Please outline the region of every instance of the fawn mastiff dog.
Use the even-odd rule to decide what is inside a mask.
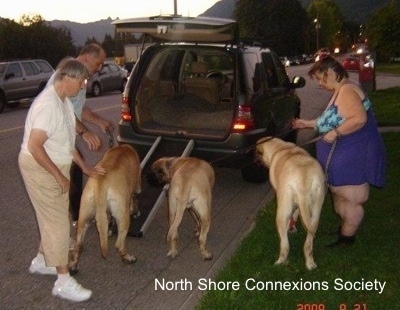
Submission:
[[[108,252],[108,214],[115,218],[118,229],[118,234],[115,246],[123,262],[128,263],[135,263],[136,257],[126,252],[125,247],[125,242],[130,223],[130,215],[137,206],[136,195],[140,193],[141,189],[141,184],[140,161],[137,153],[130,145],[121,145],[109,149],[97,165],[107,170],[106,175],[95,178],[89,177],[82,194],[80,209],[77,227],[77,237],[76,244],[71,254],[69,268],[71,272],[77,272],[79,259],[83,248],[84,237],[90,221],[94,216],[99,234],[101,253],[105,259]]]
[[[313,241],[318,227],[320,214],[325,195],[325,177],[321,165],[308,152],[292,143],[286,142],[277,138],[267,137],[261,139],[257,142],[256,155],[261,162],[269,169],[269,177],[271,185],[276,190],[277,205],[276,224],[280,239],[280,252],[279,257],[275,264],[282,264],[286,262],[289,251],[288,230],[292,214],[299,212],[307,234],[303,249],[307,269],[311,270],[317,267],[314,261],[313,254]]]
[[[169,243],[169,251],[167,256],[174,258],[178,253],[177,247],[178,235],[178,229],[186,209],[190,212],[196,223],[196,233],[201,254],[204,260],[212,259],[212,255],[206,248],[207,235],[211,224],[211,210],[212,190],[215,178],[214,171],[210,164],[202,160],[191,157],[164,157],[155,161],[152,165],[152,171],[156,174],[157,178],[160,183],[169,183],[168,199],[169,211],[169,228],[167,236],[167,240]]]

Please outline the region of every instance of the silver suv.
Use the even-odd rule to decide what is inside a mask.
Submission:
[[[40,59],[20,59],[22,60],[0,61],[0,114],[6,106],[12,108],[17,107],[22,100],[31,100],[44,88],[48,80],[55,70],[52,67],[46,60]]]
[[[180,156],[182,147],[194,140],[194,146],[190,155],[211,161],[215,165],[240,168],[244,179],[253,182],[263,182],[267,180],[266,170],[257,166],[254,162],[253,147],[258,139],[265,136],[274,136],[295,142],[297,133],[291,130],[292,120],[300,115],[300,101],[294,90],[305,85],[305,79],[297,76],[290,80],[278,56],[273,50],[252,43],[244,42],[237,38],[236,22],[232,20],[207,18],[186,18],[178,16],[156,17],[114,21],[118,32],[140,32],[152,38],[154,43],[146,48],[135,65],[123,94],[119,127],[118,143],[132,144],[142,158],[156,146],[155,156],[161,156],[169,152]]]

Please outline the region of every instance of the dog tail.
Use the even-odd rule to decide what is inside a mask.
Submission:
[[[325,197],[325,191],[324,184],[316,181],[318,180],[313,180],[312,188],[314,188],[309,195],[306,195],[304,201],[302,202],[304,207],[303,206],[302,218],[303,224],[309,233],[310,232],[314,237],[315,235],[319,224],[319,220],[323,202]]]
[[[108,254],[108,229],[107,206],[107,189],[103,189],[101,180],[99,179],[94,189],[95,190],[96,208],[96,223],[99,235],[100,245],[102,257],[106,258]]]

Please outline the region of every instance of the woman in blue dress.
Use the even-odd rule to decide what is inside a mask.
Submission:
[[[296,119],[293,123],[293,128],[297,129],[306,128],[313,128],[323,137],[316,142],[316,155],[318,160],[327,173],[327,184],[332,195],[334,209],[341,219],[338,240],[328,246],[335,246],[354,243],[355,234],[363,219],[364,215],[363,205],[368,199],[370,185],[383,188],[385,180],[385,163],[386,157],[385,148],[374,117],[370,101],[366,96],[360,86],[350,81],[347,71],[332,56],[324,56],[312,66],[308,73],[310,77],[318,81],[320,86],[333,93],[331,98],[324,112],[317,118],[312,120]]]

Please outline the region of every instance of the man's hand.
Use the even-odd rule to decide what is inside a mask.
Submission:
[[[101,145],[101,141],[98,136],[91,132],[87,131],[81,135],[82,139],[85,141],[88,146],[89,149],[94,151],[98,150]]]
[[[113,130],[112,124],[106,120],[102,119],[98,122],[98,124],[103,133],[107,133],[107,131],[112,132]]]

